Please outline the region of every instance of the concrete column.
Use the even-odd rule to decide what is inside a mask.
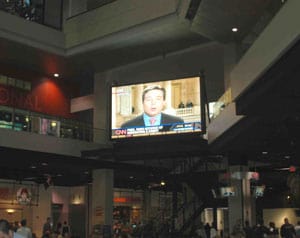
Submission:
[[[108,114],[111,110],[109,106],[109,98],[111,97],[111,93],[109,83],[107,83],[110,77],[110,73],[98,73],[100,74],[95,74],[94,89],[94,111],[93,116],[94,138],[94,142],[99,143],[107,143],[109,138],[109,136],[107,133],[107,128],[110,128],[109,121],[109,117],[110,115]]]
[[[233,228],[239,219],[243,224],[247,220],[253,225],[255,214],[253,207],[254,201],[253,197],[251,196],[250,185],[250,181],[247,177],[248,167],[246,166],[234,165],[236,166],[230,166],[229,170],[231,175],[231,184],[235,189],[235,196],[233,196],[228,198],[229,216],[229,228],[230,234],[233,230]]]
[[[92,234],[94,225],[106,225],[112,227],[113,217],[112,212],[113,214],[113,170],[105,169],[98,169],[93,171],[93,181],[91,195],[92,193],[91,202],[91,211],[90,216],[91,226],[92,230],[88,233]]]

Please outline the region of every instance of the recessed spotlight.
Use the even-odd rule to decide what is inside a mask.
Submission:
[[[59,74],[58,73],[54,73],[53,76],[57,78],[59,77]]]
[[[161,186],[165,186],[166,185],[165,181],[162,180],[160,183]]]
[[[263,151],[262,153],[263,155],[267,155],[269,153],[267,151]]]
[[[128,178],[132,179],[135,177],[133,176],[131,176]]]
[[[30,166],[31,169],[35,169],[38,168],[34,165]]]
[[[231,32],[237,32],[238,30],[238,28],[237,27],[233,27],[231,30],[233,31]]]

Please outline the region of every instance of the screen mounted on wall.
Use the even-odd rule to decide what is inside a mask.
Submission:
[[[111,109],[111,139],[118,139],[132,137],[139,137],[176,134],[191,133],[204,133],[202,109],[203,109],[201,97],[201,81],[199,77],[190,77],[186,78],[146,83],[117,86],[112,86]]]

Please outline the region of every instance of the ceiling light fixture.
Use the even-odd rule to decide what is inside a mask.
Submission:
[[[166,185],[165,181],[162,180],[160,183],[161,186],[165,186]]]
[[[6,209],[6,211],[8,214],[12,214],[16,211],[13,209]]]
[[[232,32],[237,32],[238,30],[238,28],[237,27],[233,27],[232,30]]]
[[[59,74],[58,73],[54,73],[53,76],[57,78],[59,77]]]

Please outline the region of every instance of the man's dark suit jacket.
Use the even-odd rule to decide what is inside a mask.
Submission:
[[[162,113],[161,118],[161,125],[167,125],[171,126],[171,124],[178,123],[184,123],[184,121],[182,118],[174,116],[168,114]],[[143,127],[145,126],[143,118],[143,115],[140,115],[135,118],[128,121],[122,124],[121,128],[139,127]]]

